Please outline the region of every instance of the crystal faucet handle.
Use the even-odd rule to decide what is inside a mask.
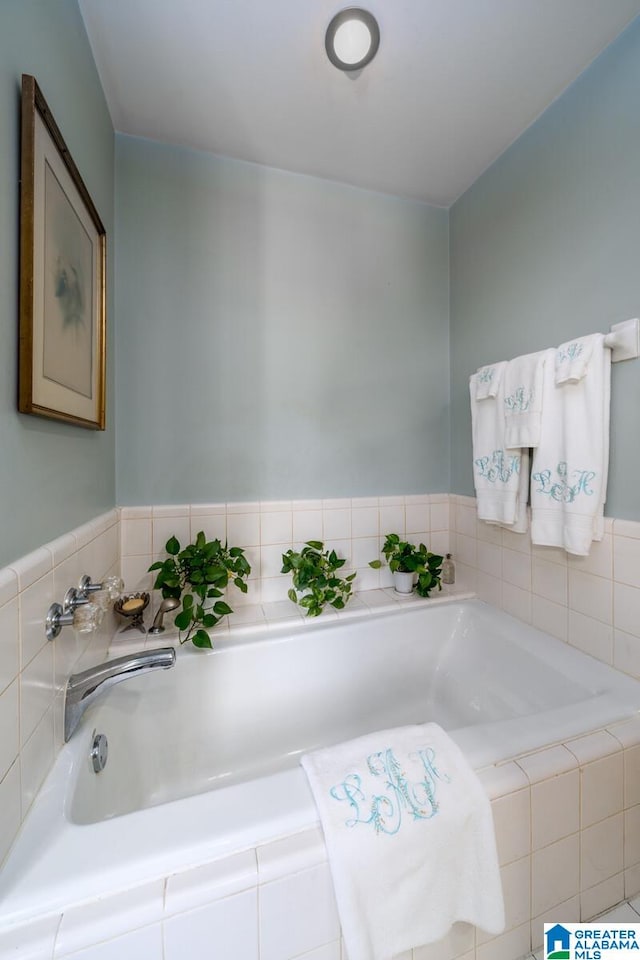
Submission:
[[[72,625],[75,630],[80,633],[92,633],[96,631],[100,625],[103,619],[105,611],[102,606],[92,602],[90,602],[76,608],[74,612]]]
[[[109,590],[101,590],[92,594],[90,602],[101,609],[105,614],[113,602]]]
[[[81,578],[77,592],[82,597],[87,598],[89,594],[94,594],[101,593],[106,591],[110,601],[115,601],[120,595],[124,589],[124,582],[120,577],[116,576],[107,577],[102,583],[93,583],[89,575],[85,575]]]
[[[124,590],[124,581],[118,576],[110,576],[105,579],[102,584],[102,590],[107,592],[111,601],[114,601],[118,599]]]
[[[54,602],[49,608],[45,621],[45,633],[47,640],[51,641],[57,638],[64,626],[71,626],[80,633],[88,633],[96,631],[104,616],[104,611],[100,606],[86,600],[71,605],[66,601],[64,606]]]
[[[113,576],[105,579],[101,585],[101,589],[91,594],[91,602],[97,605],[105,612],[109,609],[120,596],[124,588],[123,580],[118,577]]]

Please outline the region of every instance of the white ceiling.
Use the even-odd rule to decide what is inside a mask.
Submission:
[[[449,206],[640,12],[640,0],[361,0],[380,22],[381,40],[377,58],[357,76],[342,73],[330,64],[323,49],[327,22],[350,0],[79,0],[115,129],[122,132]]]

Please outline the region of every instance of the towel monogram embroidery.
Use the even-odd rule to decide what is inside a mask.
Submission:
[[[504,405],[513,413],[525,413],[532,405],[535,398],[535,394],[532,388],[526,395],[524,386],[519,386],[514,393],[509,396],[504,398]]]
[[[520,473],[521,453],[506,455],[504,449],[494,450],[490,458],[489,456],[479,458],[474,461],[478,474],[492,483],[500,482],[507,483],[514,474],[516,475]]]
[[[403,812],[415,820],[430,819],[438,813],[439,807],[436,796],[438,782],[449,783],[452,779],[435,765],[436,754],[434,748],[426,747],[413,755],[422,765],[422,778],[414,782],[409,780],[391,748],[369,755],[366,760],[369,773],[380,780],[381,792],[367,796],[362,787],[362,777],[354,772],[330,789],[330,796],[338,802],[347,802],[352,810],[352,816],[345,820],[345,826],[352,828],[362,824],[372,826],[376,833],[397,834],[403,823]]]
[[[556,352],[556,363],[559,364],[568,361],[576,360],[583,353],[583,345],[576,342],[574,342],[562,348],[558,348]]]
[[[477,372],[477,377],[478,381],[484,383],[489,383],[493,380],[494,374],[494,367],[487,367],[489,368],[484,368]]]
[[[588,485],[596,476],[596,471],[578,470],[571,471],[571,476],[575,482],[569,484],[567,463],[561,460],[556,467],[556,479],[552,483],[551,476],[551,470],[547,469],[533,474],[531,478],[541,484],[535,492],[543,494],[558,502],[567,503],[573,503],[580,494],[592,496],[594,492]]]

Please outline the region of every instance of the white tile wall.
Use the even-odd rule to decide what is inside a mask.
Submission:
[[[233,588],[229,589],[229,599],[234,611],[241,606],[286,601],[291,577],[281,574],[282,554],[291,548],[298,549],[308,540],[320,540],[347,560],[343,572],[357,571],[354,591],[370,590],[392,585],[388,569],[374,570],[369,567],[370,560],[381,559],[380,550],[387,534],[394,532],[412,542],[425,542],[433,552],[447,553],[449,549],[449,496],[418,495],[325,500],[273,501],[257,503],[199,504],[170,507],[125,507],[120,510],[121,524],[122,575],[129,590],[151,590],[153,580],[147,569],[154,561],[163,557],[165,542],[174,534],[184,547],[202,528],[207,536],[227,539],[230,545],[243,547],[252,566],[247,595]],[[469,562],[475,561],[475,539],[469,538]],[[469,529],[476,523],[470,508],[466,520]]]
[[[119,515],[114,510],[42,547],[0,571],[0,786],[0,864],[4,858],[62,743],[62,694],[65,683],[83,655],[95,663],[105,657],[113,624],[109,617],[95,636],[80,636],[67,627],[54,642],[47,642],[44,631],[44,620],[49,606],[55,600],[61,602],[67,587],[76,586],[82,573],[89,573],[96,581],[119,571]]]
[[[94,900],[65,911],[58,928],[54,953],[55,958],[84,949],[101,942],[111,940],[139,927],[145,927],[162,920],[163,910],[164,882],[160,880],[131,890]]]
[[[215,901],[195,910],[180,914],[165,921],[164,925],[164,960],[209,960],[216,956],[238,960],[259,960],[258,912],[257,908],[258,894],[254,888],[242,893]]]
[[[142,928],[118,937],[94,944],[73,954],[73,960],[164,960],[161,924],[157,924]]]
[[[259,891],[260,960],[287,960],[340,938],[340,927],[329,866],[326,861],[319,865],[261,885]]]
[[[451,496],[451,550],[462,571],[462,575],[482,599],[537,627],[632,676],[640,678],[640,522],[605,519],[605,532],[602,542],[592,544],[589,558],[573,557],[556,548],[532,546],[528,534],[519,535],[475,519],[475,499],[469,497]]]

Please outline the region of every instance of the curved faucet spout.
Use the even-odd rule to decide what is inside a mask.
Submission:
[[[66,686],[64,717],[64,738],[66,742],[70,739],[87,707],[103,692],[111,686],[132,677],[158,669],[167,669],[173,667],[176,661],[176,653],[174,647],[165,647],[136,653],[107,661],[70,677]]]

